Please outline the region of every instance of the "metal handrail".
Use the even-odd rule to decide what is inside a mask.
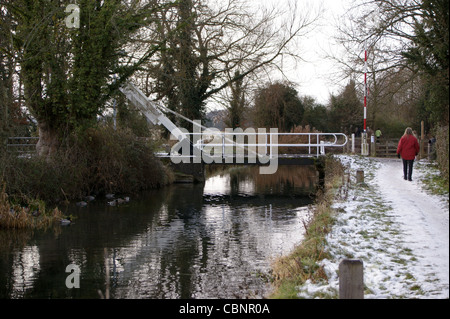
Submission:
[[[16,148],[14,151],[20,153],[28,153],[33,152],[30,150],[19,150],[18,148],[36,147],[36,143],[30,143],[30,140],[39,140],[39,137],[9,137],[8,136],[6,145],[7,151],[13,151],[12,149],[12,148]],[[10,141],[20,141],[25,139],[26,143],[17,143],[11,144]]]
[[[325,155],[325,147],[344,147],[348,142],[348,136],[342,133],[276,133],[268,132],[262,133],[256,132],[252,133],[248,132],[244,132],[240,133],[236,132],[216,132],[213,131],[209,132],[203,132],[185,133],[186,135],[193,136],[198,135],[204,137],[220,136],[222,140],[221,144],[215,143],[203,143],[204,139],[197,141],[196,147],[199,147],[202,152],[205,147],[222,147],[222,153],[220,156],[223,158],[235,155],[227,155],[224,150],[228,147],[239,147],[243,148],[252,147],[264,147],[270,150],[270,157],[272,158],[274,153],[273,150],[274,147],[308,147],[308,154],[311,155],[311,149],[316,147],[316,156]],[[231,140],[230,144],[230,137],[239,136],[264,136],[269,137],[269,143],[267,137],[265,143],[238,143]],[[308,136],[308,143],[273,143],[273,136],[297,136],[299,137]],[[320,139],[324,137],[333,137],[335,141],[325,141]],[[338,143],[338,137],[344,137],[344,143]],[[311,137],[313,137],[314,142],[311,141]],[[260,155],[262,154],[256,153],[256,154]]]
[[[311,148],[317,147],[317,156],[325,153],[325,147],[342,147],[346,145],[348,141],[347,136],[341,133],[255,133],[245,132],[240,133],[234,132],[216,132],[207,132],[208,136],[220,134],[222,140],[222,144],[212,144],[208,143],[207,145],[213,147],[222,147],[222,157],[225,157],[225,148],[229,146],[238,147],[261,147],[261,143],[256,144],[252,143],[248,144],[236,144],[233,140],[231,144],[227,144],[230,140],[227,136],[252,135],[266,135],[266,141],[265,146],[270,148],[270,154],[272,158],[274,147],[308,147],[309,154],[311,154]],[[146,117],[155,125],[161,124],[167,128],[171,134],[177,138],[180,142],[187,140],[189,135],[199,135],[204,136],[205,132],[201,132],[189,133],[176,126],[163,112],[168,112],[191,123],[196,127],[204,130],[208,130],[208,128],[170,109],[156,103],[148,97],[138,88],[131,83],[127,83],[119,89],[137,108],[141,110]],[[308,144],[284,144],[273,143],[273,136],[308,136]],[[334,136],[334,142],[326,142],[320,140],[322,136]],[[344,144],[337,144],[338,136],[344,136],[345,140]],[[199,145],[193,145],[197,149],[204,150],[203,140]],[[311,136],[316,136],[316,143],[311,143]],[[269,137],[270,142],[267,144],[267,137]]]

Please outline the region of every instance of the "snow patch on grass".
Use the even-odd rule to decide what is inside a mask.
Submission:
[[[339,283],[338,264],[344,259],[360,259],[364,264],[365,299],[415,298],[428,299],[449,297],[449,267],[448,194],[433,195],[424,188],[424,184],[420,182],[423,177],[435,172],[430,164],[424,161],[417,165],[413,175],[414,182],[403,181],[402,165],[400,160],[366,158],[368,157],[342,155],[338,157],[347,168],[351,180],[346,198],[335,202],[332,207],[336,213],[336,222],[327,237],[327,250],[333,258],[321,261],[329,282],[313,283],[308,281],[300,287],[298,297],[303,298],[338,298]],[[365,170],[364,183],[356,183],[356,170]]]

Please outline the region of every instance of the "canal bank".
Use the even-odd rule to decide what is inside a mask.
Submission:
[[[326,236],[330,232],[335,220],[334,214],[332,206],[336,198],[340,194],[344,194],[348,181],[348,176],[345,176],[344,166],[340,162],[333,157],[325,157],[323,163],[324,171],[324,178],[323,185],[317,194],[314,204],[309,207],[310,212],[309,217],[303,224],[305,233],[304,238],[288,255],[281,256],[272,263],[272,274],[273,290],[269,297],[275,299],[292,299],[297,298],[298,291],[298,287],[308,281],[316,282],[326,280],[326,275],[320,262],[330,256],[325,252],[326,240]]]

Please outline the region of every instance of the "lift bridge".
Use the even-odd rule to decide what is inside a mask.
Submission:
[[[130,83],[127,83],[119,89],[134,106],[138,108],[154,125],[163,125],[178,142],[169,152],[157,153],[156,156],[163,158],[169,158],[175,163],[228,164],[238,165],[243,164],[267,165],[269,161],[276,159],[279,165],[314,165],[317,159],[325,154],[327,148],[342,148],[348,143],[347,136],[342,133],[279,133],[274,128],[268,132],[261,130],[226,130],[222,132],[216,129],[205,127],[198,122],[187,118],[161,105],[147,97],[141,90]],[[178,127],[164,113],[171,113],[193,124],[193,133]],[[289,150],[289,154],[282,154],[282,150]]]

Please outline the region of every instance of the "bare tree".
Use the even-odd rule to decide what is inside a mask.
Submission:
[[[422,15],[421,6],[422,0],[364,0],[355,3],[338,22],[340,34],[336,39],[343,51],[343,55],[330,57],[341,66],[341,79],[346,78],[354,79],[359,87],[359,91],[362,99],[364,72],[368,74],[369,95],[368,100],[368,119],[369,125],[374,126],[381,120],[386,119],[387,113],[410,120],[413,105],[418,104],[422,91],[417,89],[421,81],[418,73],[414,71],[412,66],[403,55],[410,47],[415,36],[414,31],[414,25]],[[364,60],[366,50],[368,54],[368,62],[366,71]],[[408,114],[404,118],[403,114]]]
[[[319,13],[308,11],[299,12],[296,1],[290,2],[288,7],[281,10],[273,8],[263,8],[242,0],[211,1],[197,0],[180,0],[178,6],[170,8],[163,14],[158,16],[160,23],[156,33],[148,33],[149,37],[142,40],[148,43],[163,38],[167,40],[157,59],[153,59],[141,76],[145,81],[144,85],[148,94],[155,93],[157,98],[165,101],[170,108],[192,119],[202,119],[206,101],[224,91],[230,89],[230,85],[245,78],[256,78],[275,69],[282,70],[282,60],[287,57],[299,58],[298,53],[292,48],[293,44],[310,30]]]

